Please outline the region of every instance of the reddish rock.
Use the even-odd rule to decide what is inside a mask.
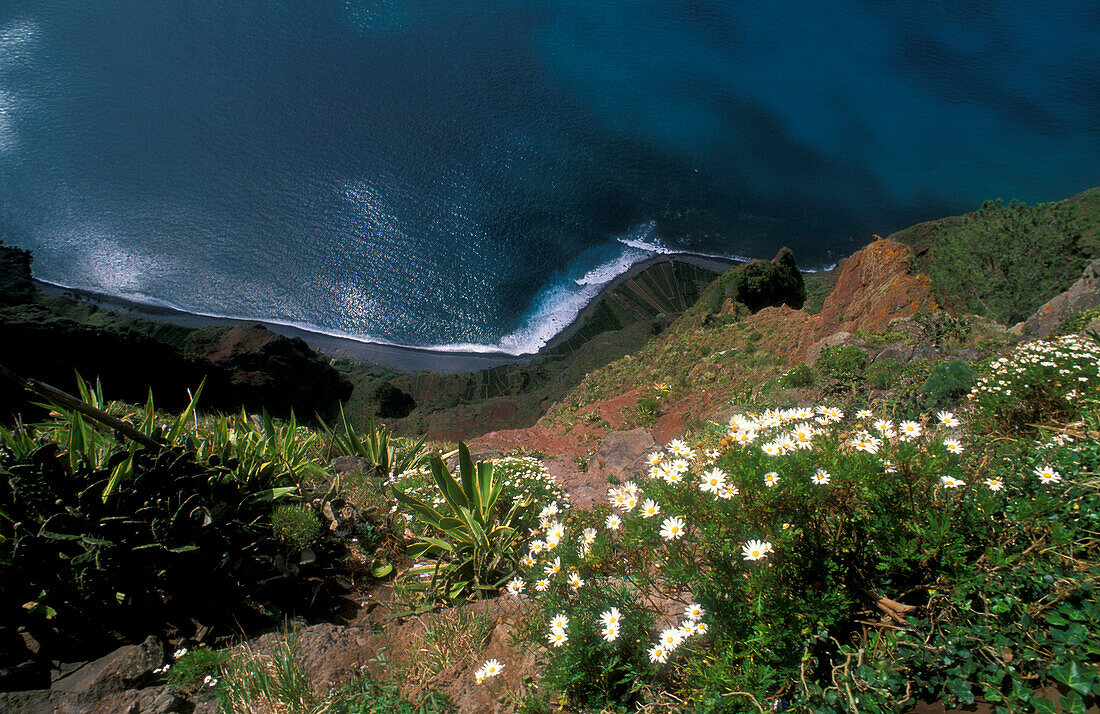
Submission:
[[[919,311],[935,309],[936,304],[932,296],[931,282],[926,276],[910,272],[912,258],[911,251],[905,244],[875,236],[876,240],[847,259],[842,268],[835,288],[825,301],[811,328],[803,337],[803,349],[833,333],[858,331],[885,332],[893,319],[911,316]]]
[[[1071,316],[1100,306],[1100,260],[1094,260],[1084,271],[1081,277],[1069,289],[1053,298],[1042,306],[1027,320],[1012,327],[1010,331],[1015,334],[1041,337],[1046,338],[1061,325],[1062,321]]]

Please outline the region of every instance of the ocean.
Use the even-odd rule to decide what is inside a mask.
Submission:
[[[0,239],[34,250],[36,275],[45,281],[200,314],[259,319],[372,342],[474,352],[532,353],[564,327],[615,276],[658,252],[768,258],[786,244],[804,269],[828,265],[871,239],[918,221],[973,209],[987,199],[1056,200],[1100,183],[1100,4],[1029,0],[855,0],[820,3],[781,1],[514,0],[467,3],[421,0],[232,0],[3,0],[0,4]]]

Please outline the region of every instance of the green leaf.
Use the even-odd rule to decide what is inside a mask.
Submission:
[[[188,405],[178,417],[169,432],[167,440],[169,444],[175,444],[186,426],[187,421],[189,420],[194,412],[205,385],[205,377],[196,389]]]
[[[1030,702],[1031,704],[1039,714],[1056,714],[1056,708],[1054,703],[1049,700],[1042,697],[1033,697]]]
[[[274,501],[292,493],[297,490],[297,486],[288,486],[261,490],[251,495],[249,500],[255,502]]]
[[[1091,691],[1093,677],[1085,677],[1082,673],[1076,661],[1070,661],[1050,669],[1050,673],[1053,678],[1083,695],[1089,695]]]
[[[1064,626],[1068,624],[1068,620],[1059,613],[1055,611],[1050,611],[1046,613],[1046,619],[1049,624],[1060,626]]]
[[[1084,701],[1080,694],[1076,691],[1071,691],[1065,696],[1060,697],[1059,701],[1064,711],[1070,714],[1087,714],[1087,709]]]

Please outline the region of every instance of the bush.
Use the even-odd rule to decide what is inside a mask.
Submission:
[[[954,360],[935,364],[931,369],[928,376],[921,389],[923,395],[926,408],[932,409],[956,402],[967,394],[974,385],[978,376],[976,370],[968,363],[962,360]]]
[[[589,585],[583,598],[576,597],[572,589],[558,579],[536,602],[536,607],[519,636],[548,649],[541,688],[558,693],[575,702],[584,702],[587,707],[625,706],[635,699],[643,684],[656,670],[647,655],[654,618],[652,611],[642,606],[635,591],[620,580],[600,577]],[[564,615],[569,622],[564,629],[565,639],[560,645],[548,645],[548,637],[553,634],[551,624],[558,615]],[[621,614],[614,639],[610,639],[600,617],[614,608]]]
[[[216,680],[220,679],[230,659],[229,650],[220,650],[202,646],[178,655],[175,662],[167,667],[166,682],[173,690],[193,690],[205,686],[216,685]]]
[[[867,369],[867,381],[872,388],[880,390],[886,390],[897,386],[905,370],[905,366],[896,360],[890,359],[883,359],[875,362]]]
[[[1068,454],[1063,447],[969,456],[967,447],[953,415],[897,424],[861,411],[854,420],[825,407],[734,416],[729,431],[710,428],[698,436],[698,450],[676,440],[646,476],[610,489],[613,512],[606,521],[585,515],[531,542],[522,576],[512,584],[534,603],[537,614],[521,636],[545,652],[548,684],[584,706],[627,703],[638,688],[670,686],[686,711],[743,711],[753,702],[766,709],[778,698],[798,712],[845,709],[849,690],[860,697],[859,711],[898,711],[924,697],[952,706],[969,703],[978,695],[1014,710],[1025,708],[1033,687],[1014,683],[1070,680],[1086,694],[1100,679],[1093,668],[1100,657],[1100,608],[1086,605],[1100,566],[1092,555],[1100,496],[1097,482],[1072,475],[1095,471],[1099,448]],[[602,613],[615,605],[625,623],[647,622],[628,642],[603,637]],[[676,593],[690,593],[702,607],[697,619],[681,623],[681,633],[656,631],[660,620],[674,627],[685,605],[675,605]],[[1042,642],[1028,638],[1037,617],[1053,602],[1049,632],[1039,627]],[[862,627],[868,612],[885,612],[894,629]],[[659,603],[650,613],[625,611],[632,602]],[[972,653],[985,647],[1014,655],[976,658]],[[557,614],[568,617],[558,633],[550,629]],[[661,650],[654,638],[667,636],[674,644]],[[1035,527],[1039,523],[1060,523],[1056,530]],[[1059,637],[1075,645],[1054,646]]]
[[[517,568],[519,557],[515,546],[522,534],[519,525],[522,513],[534,505],[531,495],[520,496],[504,511],[505,502],[502,498],[502,482],[496,478],[493,462],[473,462],[465,443],[459,443],[459,479],[455,479],[439,455],[430,456],[430,465],[436,492],[427,500],[410,491],[394,486],[393,493],[417,524],[420,540],[408,548],[408,554],[415,562],[402,576],[400,589],[413,600],[413,610],[417,612],[427,610],[438,601],[451,602],[480,599],[496,594]]]
[[[857,387],[864,380],[866,365],[866,355],[862,350],[854,346],[838,345],[823,349],[814,365],[816,371],[826,383],[826,391],[834,393],[841,391],[849,391]]]
[[[225,668],[225,673],[216,690],[220,712],[227,714],[252,714],[258,711],[287,712],[301,712],[305,714],[319,714],[330,710],[333,697],[320,697],[315,693],[299,651],[296,639],[292,637],[279,643],[270,655],[261,653],[244,646]]]
[[[272,515],[272,526],[275,537],[281,543],[292,553],[300,551],[314,543],[322,532],[322,524],[312,508],[306,504],[287,504],[276,507]]]
[[[1100,308],[1093,308],[1065,318],[1057,329],[1057,334],[1062,334],[1080,332],[1093,320],[1100,317]]]
[[[1036,424],[1069,419],[1078,415],[1085,404],[1100,395],[1100,347],[1093,341],[1074,334],[1053,339],[1028,342],[1018,347],[1007,356],[992,361],[968,395],[968,409],[975,423],[993,431],[1007,433]]]
[[[19,439],[5,432],[6,447],[0,448],[0,591],[0,626],[27,629],[41,643],[65,642],[66,651],[79,651],[81,644],[98,649],[122,632],[124,637],[144,636],[150,629],[179,618],[185,623],[194,618],[205,624],[229,623],[249,599],[262,597],[254,584],[274,575],[270,519],[273,490],[247,490],[227,468],[202,465],[180,449],[151,450],[119,447],[101,468],[63,452],[52,441],[20,456],[11,446]],[[117,464],[124,460],[129,464],[129,476],[104,496]]]
[[[707,287],[700,299],[700,303],[708,314],[716,314],[728,299],[742,304],[754,313],[765,307],[786,304],[795,309],[800,309],[805,302],[806,292],[802,274],[797,268],[792,251],[783,247],[771,261],[757,260],[736,267],[721,276]]]
[[[568,495],[560,485],[556,483],[543,462],[538,458],[527,456],[507,456],[493,459],[494,479],[500,484],[500,509],[507,511],[515,504],[529,501],[528,505],[517,510],[516,525],[525,535],[538,526],[540,509],[547,507],[566,509],[570,506]],[[437,506],[442,505],[443,501],[429,469],[423,468],[408,473],[396,484],[400,489],[421,500]]]
[[[799,364],[784,374],[780,380],[781,386],[789,388],[804,388],[813,386],[816,378],[813,369],[809,366],[805,364]]]

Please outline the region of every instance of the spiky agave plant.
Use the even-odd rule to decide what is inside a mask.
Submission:
[[[494,479],[492,462],[479,462],[475,465],[465,444],[459,443],[459,480],[454,479],[440,455],[433,455],[429,458],[434,483],[442,500],[438,508],[395,487],[394,494],[424,526],[424,532],[408,550],[409,556],[418,562],[405,573],[410,591],[426,596],[425,608],[434,600],[479,599],[500,589],[516,571],[518,557],[514,546],[521,535],[514,525],[517,513],[529,505],[529,500],[518,500],[502,518],[496,508],[503,482]]]
[[[364,458],[379,470],[381,476],[386,479],[416,468],[428,457],[425,448],[426,436],[415,442],[401,440],[391,435],[384,424],[376,424],[374,414],[370,417],[366,433],[361,435],[349,421],[341,404],[339,425],[331,429],[322,422],[329,445],[329,452],[344,456],[355,456]]]

